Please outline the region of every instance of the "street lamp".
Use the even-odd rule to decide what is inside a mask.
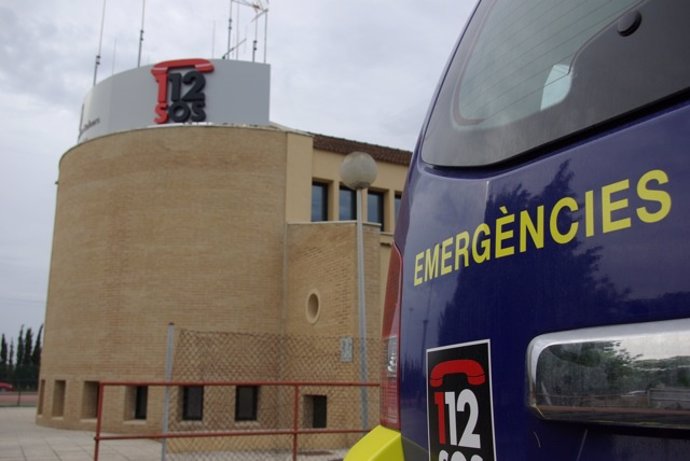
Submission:
[[[364,191],[375,181],[377,174],[376,162],[369,154],[362,152],[352,152],[346,156],[341,165],[340,174],[343,183],[356,191],[356,229],[357,251],[358,299],[359,334],[360,338],[360,380],[364,385],[367,381],[366,314],[364,264],[363,235],[363,225],[362,206]],[[368,412],[367,387],[361,386],[361,415],[362,427],[365,431],[368,427]]]

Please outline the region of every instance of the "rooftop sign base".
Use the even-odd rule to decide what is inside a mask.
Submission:
[[[269,125],[270,66],[266,64],[227,60],[179,59],[134,69],[117,74],[99,83],[87,94],[82,109],[78,139],[78,143],[111,133],[174,123],[198,123],[252,125]]]

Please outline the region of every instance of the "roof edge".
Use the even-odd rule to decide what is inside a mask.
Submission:
[[[346,155],[355,151],[362,151],[370,154],[376,160],[400,165],[409,166],[411,160],[412,152],[402,149],[392,148],[364,142],[356,141],[313,133],[309,133],[313,138],[313,148]]]

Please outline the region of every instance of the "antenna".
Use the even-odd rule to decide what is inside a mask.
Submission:
[[[224,55],[223,53],[222,59],[226,59],[229,58],[229,51],[231,49],[232,27],[233,4],[233,0],[230,0],[229,5],[229,15],[228,30],[227,47],[226,49],[228,50]]]
[[[252,20],[254,23],[254,38],[252,46],[252,62],[255,62],[256,58],[257,45],[258,41],[257,39],[258,33],[258,20],[257,20],[259,15],[256,15]]]
[[[248,30],[249,26],[245,27],[244,33],[245,37],[240,40],[240,7],[243,6],[252,8],[256,12],[250,23],[254,22],[254,37],[252,49],[252,62],[256,62],[256,55],[258,48],[258,24],[260,16],[264,16],[264,63],[266,63],[267,55],[268,17],[268,0],[229,0],[229,9],[230,15],[228,23],[228,28],[227,51],[222,55],[221,59],[230,59],[234,51],[236,61],[239,57],[239,53],[240,45],[244,44],[247,40]],[[234,19],[235,37],[235,43],[233,47],[232,42],[233,18]],[[233,11],[233,4],[237,4],[236,11]]]
[[[258,24],[258,20],[261,16],[264,16],[264,57],[263,62],[267,63],[267,58],[268,24],[269,0],[265,0],[266,5],[264,5],[262,0],[256,0],[253,5],[254,9],[259,12],[254,18],[257,22],[255,26],[255,51],[256,49],[256,40]]]
[[[259,17],[267,15],[269,9],[261,9],[258,14],[257,13],[251,22],[254,22],[254,37],[252,55],[252,62],[255,62],[258,40],[258,29]],[[264,35],[264,64],[266,61],[266,48],[267,26],[267,21],[265,18],[264,22],[265,26]]]
[[[237,60],[239,57],[240,32],[240,2],[236,0],[237,6],[237,21],[236,34],[235,59]]]
[[[239,49],[239,47],[245,43],[246,39],[247,38],[243,39],[233,47],[228,50],[221,58],[222,59],[229,59],[229,56],[234,52]]]
[[[265,15],[264,18],[264,58],[263,63],[265,64],[267,61],[267,53],[268,31],[268,9],[267,6],[264,10]],[[267,0],[267,4],[268,4],[268,0]]]
[[[144,26],[145,12],[145,8],[146,0],[142,0],[142,15],[140,33],[139,44],[137,64],[137,67],[140,67],[141,60],[142,48],[144,37]]]
[[[95,63],[93,82],[94,87],[96,83],[98,67],[100,64],[103,36],[104,24],[106,8],[106,0],[103,0],[102,16],[101,21],[101,25],[99,42],[98,51],[96,56]]]

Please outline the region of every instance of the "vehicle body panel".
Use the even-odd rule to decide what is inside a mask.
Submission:
[[[439,85],[413,156],[396,229],[395,245],[403,259],[399,305],[400,332],[383,333],[399,342],[399,354],[386,358],[397,363],[403,457],[389,459],[454,461],[529,460],[686,460],[690,451],[690,412],[679,405],[683,425],[656,424],[632,412],[628,425],[623,411],[617,419],[592,421],[576,417],[568,422],[547,419],[530,401],[534,390],[527,364],[531,343],[537,337],[565,337],[581,329],[633,325],[642,330],[655,322],[690,319],[690,163],[687,158],[690,141],[690,65],[687,56],[687,3],[670,0],[618,2],[619,8],[582,36],[576,51],[564,61],[543,62],[542,67],[524,68],[526,77],[485,103],[493,88],[476,78],[492,79],[496,72],[513,72],[501,58],[520,68],[522,61],[504,53],[499,60],[491,46],[502,49],[507,28],[522,26],[510,17],[493,30],[498,38],[482,49],[480,28],[491,22],[491,9],[500,3],[524,14],[521,19],[551,15],[571,26],[554,8],[610,8],[617,2],[551,2],[547,5],[483,0],[460,41]],[[569,69],[568,84],[554,101],[507,118],[485,123],[505,108],[472,118],[462,113],[477,114],[524,83],[539,80],[552,64],[552,70]],[[435,373],[442,363],[465,374],[450,385],[464,390],[483,385],[479,408],[493,417],[482,422],[481,444],[493,443],[492,451],[481,451],[446,435],[470,426],[472,406],[463,401],[448,400],[448,392],[435,392],[442,381]],[[690,394],[690,344],[686,345],[673,369],[685,395]],[[487,362],[454,352],[438,359],[440,351],[468,351],[477,345],[486,345]],[[487,58],[487,74],[470,72],[475,45]],[[505,113],[541,94],[531,89],[523,94],[516,90]],[[463,79],[478,88],[474,106],[463,107]],[[443,409],[458,418],[448,430]],[[646,351],[623,351],[622,356],[643,357]],[[541,59],[539,46],[551,43],[537,40],[534,63]],[[553,41],[558,49],[561,29],[554,26]],[[616,392],[609,373],[601,381]],[[550,75],[541,89],[546,96]],[[640,390],[622,397],[638,398]],[[649,385],[663,388],[662,381]],[[347,458],[356,461],[378,458]]]
[[[671,460],[690,449],[688,441],[651,431],[639,439],[626,429],[542,421],[526,407],[525,352],[531,339],[543,333],[594,326],[632,323],[690,317],[690,262],[687,257],[687,237],[690,233],[690,166],[685,155],[690,141],[690,105],[679,105],[662,113],[595,136],[547,156],[518,165],[486,170],[436,169],[415,159],[406,192],[409,225],[401,225],[396,241],[403,255],[401,350],[401,417],[403,438],[425,448],[428,442],[425,356],[427,348],[490,339],[497,459],[556,459],[588,453],[587,459],[646,459],[665,452]],[[417,256],[465,230],[472,234],[482,222],[488,225],[494,240],[490,259],[451,271],[415,285],[423,276]],[[545,229],[543,249],[529,243],[525,252],[519,252],[519,213],[525,210],[534,217],[543,205],[547,229],[550,212],[562,197],[574,198],[580,208],[575,212],[561,210],[557,219],[560,234],[570,231],[574,221],[578,224],[576,236],[565,244],[556,243]],[[648,183],[649,188],[667,193],[672,207],[664,214],[659,203],[640,198],[636,184],[650,171],[664,171],[669,178],[666,184]],[[512,214],[516,220],[502,228],[514,231],[501,241],[502,251],[512,246],[513,254],[495,258],[495,234],[498,220]],[[664,217],[648,224],[637,216],[640,207]],[[586,191],[592,191],[592,204],[586,204]],[[586,219],[593,220],[593,232],[587,229]],[[605,233],[604,214],[609,217]],[[520,446],[519,454],[510,447]]]

